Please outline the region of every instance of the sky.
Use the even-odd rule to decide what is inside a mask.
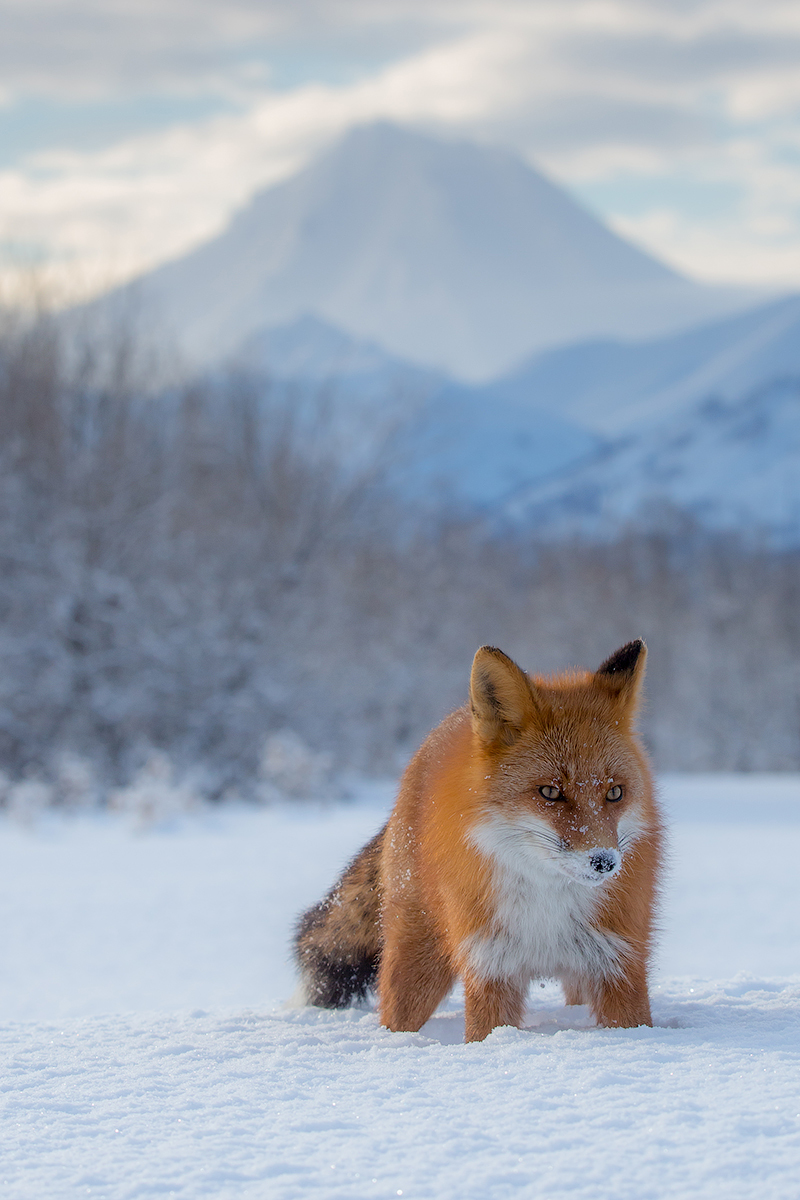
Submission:
[[[354,124],[389,118],[430,132],[502,144],[538,166],[616,230],[689,275],[711,281],[800,290],[800,4],[795,0],[525,0],[0,0],[0,281],[8,288],[43,283],[65,295],[90,293],[176,256],[218,232],[255,190],[286,177]]]

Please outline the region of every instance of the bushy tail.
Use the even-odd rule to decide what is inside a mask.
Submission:
[[[354,999],[363,999],[376,980],[382,946],[380,920],[382,898],[379,865],[385,826],[354,858],[326,897],[302,915],[297,924],[294,939],[294,954],[301,975],[305,1003],[328,1008],[346,1007]]]

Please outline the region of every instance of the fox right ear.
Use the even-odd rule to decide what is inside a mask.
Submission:
[[[530,682],[524,672],[506,655],[496,647],[484,646],[477,651],[473,663],[470,685],[470,694],[473,728],[485,744],[511,745],[536,714]]]
[[[607,659],[594,674],[610,692],[621,700],[631,711],[635,708],[643,680],[647,654],[646,646],[642,639],[636,639],[623,646]]]

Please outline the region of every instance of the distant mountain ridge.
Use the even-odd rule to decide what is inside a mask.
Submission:
[[[668,512],[684,511],[702,524],[770,530],[784,543],[793,538],[794,505],[800,502],[800,461],[794,458],[795,435],[800,440],[800,396],[791,381],[800,379],[800,296],[790,298],[674,336],[643,343],[582,343],[538,356],[525,369],[486,386],[461,385],[409,365],[312,317],[255,336],[246,343],[250,363],[260,363],[272,375],[303,380],[305,388],[324,386],[354,437],[392,435],[394,460],[389,467],[393,485],[414,502],[446,504],[487,514],[504,512],[516,526],[553,536],[610,537],[627,524],[654,525]]]
[[[599,448],[601,441],[593,432],[553,412],[547,412],[507,399],[488,406],[478,391],[454,385],[433,393],[404,427],[396,440],[402,471],[396,478],[404,494],[429,504],[436,501],[464,511],[491,513],[521,486],[553,478]]]
[[[584,342],[541,353],[513,373],[483,388],[488,404],[502,397],[563,415],[606,436],[618,436],[639,423],[659,419],[685,405],[713,396],[732,399],[773,379],[788,375],[800,375],[800,295],[794,295],[673,335],[631,343],[611,340]]]
[[[469,380],[495,377],[541,347],[600,335],[638,337],[686,326],[707,316],[745,306],[743,295],[690,282],[610,231],[536,170],[502,149],[437,139],[387,123],[357,128],[293,178],[256,195],[219,236],[185,256],[161,267],[100,303],[112,304],[134,290],[143,306],[155,312],[191,362],[207,364],[228,354],[254,331],[313,315],[360,339],[375,341],[395,356]]]
[[[423,374],[419,368],[390,354],[376,343],[355,338],[329,323],[313,315],[306,314],[288,323],[259,329],[249,335],[234,352],[233,359],[237,364],[263,370],[279,378],[324,381],[372,376],[389,371]]]
[[[385,483],[402,496],[426,507],[443,505],[471,512],[488,510],[504,501],[510,493],[533,477],[544,478],[600,446],[600,438],[577,424],[510,398],[486,405],[481,389],[456,384],[445,376],[396,359],[373,343],[360,341],[314,317],[307,316],[287,325],[263,330],[246,339],[231,360],[236,366],[259,373],[281,394],[312,414],[319,408],[327,429],[334,435],[346,459],[361,459],[373,449],[380,455]]]
[[[679,516],[688,517],[704,528],[747,535],[781,548],[800,546],[800,371],[793,377],[774,380],[733,399],[712,396],[646,425],[596,452],[561,476],[521,488],[505,507],[506,516],[520,528],[535,528],[549,538],[577,537],[611,541],[626,529],[667,530]]]
[[[503,150],[440,140],[383,123],[355,130],[296,176],[256,196],[220,237],[97,303],[108,312],[134,295],[151,322],[173,330],[193,369],[213,373],[227,360],[270,378],[283,398],[301,399],[308,430],[317,411],[347,461],[365,463],[375,448],[386,454],[386,479],[413,503],[449,505],[554,536],[609,537],[629,523],[654,524],[660,512],[678,511],[717,528],[763,529],[784,544],[800,544],[795,498],[800,496],[800,463],[793,457],[800,407],[800,295],[742,309],[744,299],[690,282],[614,235],[537,172]]]

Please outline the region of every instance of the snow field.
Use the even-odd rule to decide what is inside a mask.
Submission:
[[[499,1029],[482,1045],[462,1046],[463,1018],[457,992],[419,1035],[382,1031],[371,1008],[335,1013],[278,1007],[295,987],[286,944],[295,913],[325,890],[344,861],[379,825],[391,792],[348,807],[221,811],[136,830],[120,817],[43,818],[30,828],[0,821],[0,1194],[9,1197],[263,1197],[546,1198],[711,1197],[797,1200],[800,1166],[800,777],[669,778],[663,785],[673,830],[662,947],[653,987],[654,1030],[594,1030],[585,1009],[564,1009],[557,985],[532,988],[526,1030]]]
[[[462,1046],[463,1020],[450,1010],[420,1035],[392,1035],[378,1028],[374,1013],[208,1014],[109,1017],[9,1026],[2,1037],[6,1130],[2,1172],[4,1194],[14,1196],[343,1197],[629,1197],[633,1200],[657,1196],[796,1197],[800,1129],[797,1048],[800,1043],[800,987],[758,984],[699,987],[688,1001],[681,989],[662,989],[656,997],[655,1019],[668,1028],[610,1032],[567,1027],[553,986],[532,1015],[537,1031],[498,1030],[483,1045]]]

